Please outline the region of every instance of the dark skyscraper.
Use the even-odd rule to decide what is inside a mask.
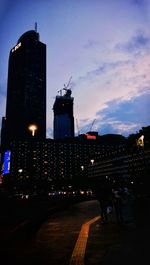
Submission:
[[[38,139],[42,139],[46,138],[46,45],[39,41],[39,35],[34,29],[23,34],[19,39],[15,47],[11,49],[9,57],[8,81],[7,94],[6,110],[5,129],[5,138],[8,143],[12,140],[24,140],[28,139],[32,136]]]
[[[73,107],[73,102],[74,98],[72,97],[71,96],[71,90],[69,89],[67,89],[65,94],[64,95],[56,96],[56,99],[53,107],[54,113],[54,139],[59,139],[70,138],[74,137],[74,126]]]

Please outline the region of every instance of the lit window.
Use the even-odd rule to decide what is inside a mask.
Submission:
[[[21,42],[15,46],[12,50],[12,52],[16,51],[20,46],[21,48]]]

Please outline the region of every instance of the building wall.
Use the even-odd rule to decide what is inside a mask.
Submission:
[[[127,153],[126,150],[125,151],[120,153],[118,148],[118,151],[113,154],[113,152],[111,155],[103,157],[98,161],[92,165],[89,164],[88,169],[88,176],[91,181],[97,183],[97,181],[100,182],[106,179],[108,179],[113,182],[117,181],[124,182],[128,183],[128,185],[132,184],[136,185],[145,184],[149,182],[150,170],[150,150],[144,150],[142,149],[137,151],[133,153]]]
[[[73,138],[74,136],[74,125],[73,106],[73,101],[74,99],[70,96],[71,94],[68,96],[66,96],[66,94],[62,96],[57,96],[53,106],[54,114],[54,139],[56,139]]]
[[[7,92],[6,113],[6,136],[8,142],[13,139],[18,140],[23,140],[27,139],[32,136],[29,130],[29,124],[36,124],[37,128],[35,138],[46,138],[46,45],[39,41],[39,35],[34,31],[28,31],[21,36],[16,46],[11,49],[9,57],[8,82]]]
[[[57,140],[47,139],[43,141],[39,141],[33,137],[34,138],[27,141],[13,141],[11,144],[11,159],[10,176],[5,176],[5,180],[7,179],[13,182],[13,186],[19,186],[21,182],[26,187],[25,183],[27,182],[30,189],[37,185],[39,189],[49,189],[53,186],[60,187],[68,185],[74,185],[78,187],[85,187],[89,185],[88,180],[88,166],[91,162],[91,160],[97,161],[106,154],[106,150],[111,152],[118,147],[111,145],[104,146],[99,139],[95,140],[89,140],[78,137],[72,139],[62,140]]]

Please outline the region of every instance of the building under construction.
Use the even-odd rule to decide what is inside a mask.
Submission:
[[[53,106],[54,116],[54,138],[55,140],[60,139],[69,138],[73,138],[74,136],[74,125],[73,106],[74,99],[75,98],[71,97],[71,93],[72,93],[70,89],[64,88],[63,90],[65,90],[65,94],[63,96],[62,94],[62,90],[59,91],[61,92],[59,96],[56,96],[56,98]]]

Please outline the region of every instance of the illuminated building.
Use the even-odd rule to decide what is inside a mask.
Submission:
[[[13,185],[19,189],[27,189],[27,185],[30,190],[34,189],[43,190],[45,192],[53,186],[57,189],[70,184],[79,187],[84,187],[88,186],[88,165],[93,163],[93,167],[97,161],[102,158],[106,157],[108,153],[111,154],[120,148],[123,148],[124,144],[123,138],[115,140],[112,142],[107,143],[108,139],[106,136],[107,142],[103,137],[97,135],[97,139],[81,137],[67,138],[58,140],[48,139],[42,141],[35,138],[29,140],[31,141],[20,141],[16,143],[16,141],[12,141],[11,146],[10,176],[8,180],[11,178],[14,184]],[[112,139],[116,138],[111,136]]]
[[[5,122],[5,138],[8,145],[13,140],[26,140],[34,136],[35,138],[40,139],[46,139],[46,45],[39,40],[39,33],[35,30],[30,30],[22,35],[17,42],[16,46],[11,49],[9,57],[8,79],[7,90],[6,115]],[[36,128],[33,133],[29,128]]]
[[[53,108],[54,114],[54,139],[59,139],[70,138],[74,137],[74,125],[73,106],[73,102],[74,98],[72,97],[71,96],[71,91],[69,88],[64,95],[56,96],[56,100],[55,100]]]

